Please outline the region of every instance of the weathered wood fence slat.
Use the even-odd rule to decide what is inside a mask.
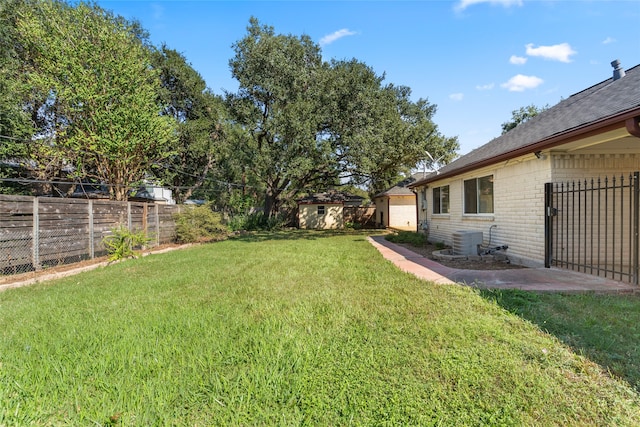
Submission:
[[[47,266],[65,264],[93,258],[107,253],[101,241],[110,234],[113,228],[123,226],[134,232],[142,230],[152,239],[150,247],[172,242],[175,236],[174,214],[179,213],[184,207],[180,205],[165,205],[140,202],[118,202],[102,200],[67,199],[21,196],[0,195],[0,275],[14,274],[37,270]]]

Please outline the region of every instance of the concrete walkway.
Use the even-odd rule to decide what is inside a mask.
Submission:
[[[422,279],[438,283],[459,283],[486,289],[518,289],[530,291],[573,292],[591,292],[614,293],[639,292],[640,287],[613,280],[573,271],[555,268],[529,268],[502,270],[466,270],[450,268],[413,252],[401,246],[389,242],[382,236],[369,236],[369,240],[380,252],[386,259],[392,262],[403,271],[411,273]]]

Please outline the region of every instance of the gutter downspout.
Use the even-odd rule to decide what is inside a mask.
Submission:
[[[413,189],[410,190],[413,192],[415,200],[416,212],[416,232],[419,233],[420,229],[419,209],[418,202],[418,194],[417,190]]]
[[[387,225],[384,227],[386,228],[390,228],[390,205],[391,200],[390,196],[387,196],[386,200],[387,214],[386,219]]]
[[[637,117],[630,118],[625,121],[626,128],[629,133],[634,136],[640,138],[640,116],[635,116]]]

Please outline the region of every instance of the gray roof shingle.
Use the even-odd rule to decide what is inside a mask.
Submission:
[[[476,164],[482,164],[491,159],[506,155],[511,152],[519,151],[529,146],[534,150],[534,145],[541,142],[630,111],[640,108],[640,64],[627,70],[625,76],[615,81],[611,78],[597,84],[573,95],[502,135],[446,165],[439,170],[439,175],[452,175],[456,171],[469,168]],[[420,181],[428,182],[436,179],[437,175],[433,174]],[[417,184],[413,182],[412,187]]]
[[[417,181],[421,180],[427,176],[425,173],[419,172],[421,173],[416,173],[407,178],[386,190],[375,195],[374,198],[387,196],[398,195],[415,195],[409,188],[410,185]]]

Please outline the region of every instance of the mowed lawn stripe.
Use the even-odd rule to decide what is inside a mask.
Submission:
[[[640,425],[640,396],[628,384],[610,377],[599,366],[575,354],[556,339],[462,285],[435,285],[401,272],[380,256],[361,233],[292,232],[246,235],[231,240],[123,262],[60,280],[0,293],[0,425],[87,425],[91,424],[162,425]]]

